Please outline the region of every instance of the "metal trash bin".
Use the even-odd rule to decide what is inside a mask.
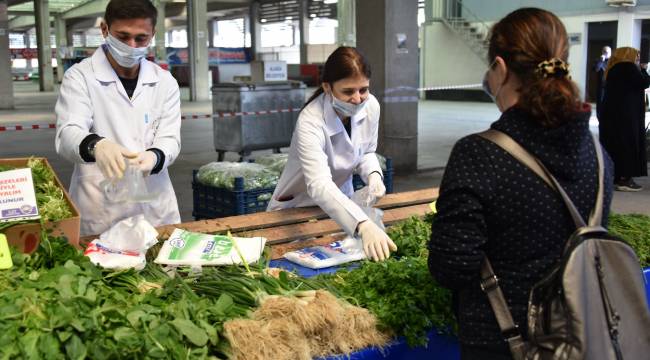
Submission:
[[[305,101],[305,91],[306,87],[303,83],[295,81],[284,82],[228,83],[215,84],[212,88],[214,145],[218,155],[218,160],[222,162],[226,151],[235,152],[240,154],[242,160],[249,156],[252,150],[273,149],[278,152],[281,147],[289,146],[298,115],[298,111],[267,113],[226,117],[219,117],[218,113],[231,112],[249,112],[294,109],[302,107]]]

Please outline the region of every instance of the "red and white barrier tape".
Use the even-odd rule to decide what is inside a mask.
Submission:
[[[182,115],[181,118],[183,120],[193,119],[210,118],[224,118],[242,116],[255,116],[272,114],[285,113],[299,112],[302,108],[292,108],[288,109],[268,110],[260,111],[238,112],[218,112],[212,115],[208,114],[190,114]]]
[[[227,118],[241,116],[256,116],[283,113],[299,112],[301,108],[292,108],[288,109],[267,110],[259,111],[237,112],[220,112],[213,114],[186,114],[181,116],[181,120],[218,118]],[[455,85],[417,88],[405,87],[398,87],[389,89],[384,93],[388,94],[397,92],[449,90],[458,89],[463,89],[480,88],[483,84],[470,84],[466,85]],[[49,124],[18,125],[0,125],[0,132],[31,130],[39,130],[56,129],[56,124],[51,123]],[[419,101],[418,96],[384,96],[384,101],[388,103],[413,102]]]
[[[41,130],[54,129],[56,128],[56,124],[34,124],[32,125],[14,125],[8,126],[0,125],[0,132],[11,131],[34,130]]]
[[[271,114],[286,113],[299,112],[301,108],[292,108],[290,109],[283,109],[262,111],[242,112],[221,112],[213,114],[188,114],[180,116],[182,120],[219,118],[225,118],[241,116],[258,116]],[[55,129],[57,124],[51,123],[49,124],[17,125],[0,125],[0,132],[31,130]]]

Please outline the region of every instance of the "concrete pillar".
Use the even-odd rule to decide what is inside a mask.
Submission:
[[[75,32],[72,30],[68,30],[66,25],[66,39],[69,46],[74,46],[74,36]]]
[[[217,23],[218,22],[212,19],[209,19],[207,24],[208,28],[208,46],[211,47],[215,47],[217,46],[214,40],[215,35],[218,34]]]
[[[640,50],[641,38],[641,19],[635,19],[635,13],[631,10],[626,9],[628,8],[624,8],[620,10],[619,9],[617,37],[617,47],[633,47]]]
[[[187,31],[188,39],[190,70],[190,101],[199,101],[210,100],[208,72],[208,51],[207,37],[208,33],[207,28],[207,0],[193,0],[187,2],[188,32]]]
[[[249,29],[251,40],[251,51],[253,60],[259,60],[259,55],[261,47],[260,45],[261,41],[261,26],[259,22],[259,1],[252,1],[250,5],[249,12]]]
[[[356,25],[355,4],[356,0],[339,0],[337,4],[338,30],[337,28],[337,43],[342,46],[349,46],[356,47]]]
[[[25,31],[27,32],[23,33],[25,48],[30,50],[31,46],[31,40],[29,31]],[[25,59],[27,72],[28,71],[32,71],[33,67],[33,63],[32,59]]]
[[[166,32],[165,23],[165,19],[166,15],[165,10],[166,1],[162,0],[156,0],[154,4],[156,6],[157,12],[156,32],[155,39],[155,58],[159,61],[166,61],[166,55],[165,36]]]
[[[68,46],[67,37],[66,24],[66,20],[58,16],[54,20],[55,28],[56,49],[57,69],[57,80],[60,84],[63,80],[64,68],[62,54],[63,48]]]
[[[49,0],[34,0],[34,4],[38,53],[39,71],[39,87],[40,91],[54,91],[54,85],[53,72],[51,63],[52,57],[52,51],[50,43],[50,29]]]
[[[308,53],[309,31],[309,25],[308,0],[299,0],[299,25],[300,47],[300,64],[308,64]]]
[[[379,137],[379,152],[392,158],[395,169],[401,173],[409,173],[417,170],[417,122],[418,94],[416,90],[418,86],[418,44],[417,1],[389,0],[356,0],[356,7],[356,45],[367,57],[372,69],[371,90],[381,103],[381,115]]]
[[[0,70],[0,96],[0,109],[13,109],[14,105],[13,88],[13,77],[11,71],[11,57],[9,47],[8,9],[8,0],[0,0]]]
[[[445,0],[425,0],[425,21],[428,22],[434,21],[438,21],[442,20],[445,14],[445,4],[449,1]]]

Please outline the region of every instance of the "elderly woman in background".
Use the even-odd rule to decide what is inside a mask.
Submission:
[[[639,51],[630,47],[617,48],[609,61],[606,73],[606,83],[603,107],[599,121],[600,140],[614,162],[615,172],[615,189],[621,191],[639,191],[643,188],[634,181],[633,177],[647,176],[647,168],[645,126],[645,90],[650,84],[650,77],[646,72],[647,64],[639,64]]]

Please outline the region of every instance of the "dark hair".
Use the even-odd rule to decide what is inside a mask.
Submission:
[[[370,80],[371,74],[371,69],[367,60],[361,52],[353,47],[349,47],[341,46],[334,51],[327,59],[323,68],[321,81],[331,85],[336,81],[350,77],[359,76],[363,76]],[[324,92],[323,88],[319,87],[305,104],[305,107]]]
[[[581,111],[581,102],[578,88],[568,75],[568,70],[555,76],[542,76],[537,70],[540,63],[557,59],[567,62],[569,51],[569,44],[566,29],[558,17],[552,13],[545,10],[534,8],[522,8],[511,13],[494,25],[491,32],[488,59],[491,65],[497,55],[503,58],[509,70],[516,75],[520,82],[518,107],[530,112],[536,120],[546,127],[556,127],[561,125],[574,117],[577,112]]]
[[[106,23],[110,28],[111,23],[116,20],[133,19],[141,19],[143,18],[150,19],[154,28],[155,28],[157,20],[157,8],[148,0],[111,0],[105,9],[104,19]]]

